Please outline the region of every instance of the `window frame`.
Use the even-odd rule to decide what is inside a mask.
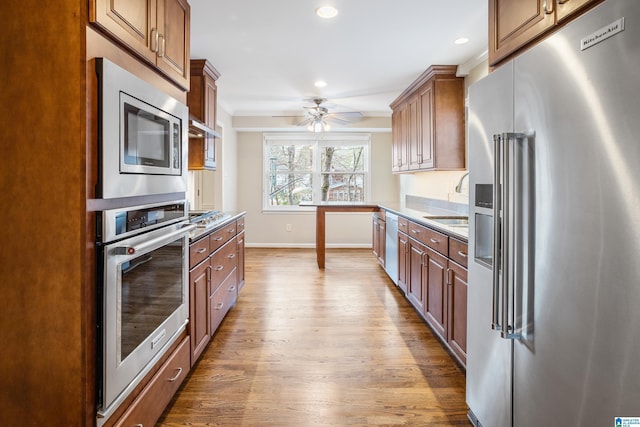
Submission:
[[[262,158],[263,162],[262,181],[262,212],[302,212],[315,210],[314,206],[286,205],[271,206],[269,201],[270,165],[270,148],[274,145],[285,145],[289,143],[296,145],[311,145],[312,155],[311,175],[312,180],[312,204],[320,203],[321,191],[320,185],[322,176],[321,165],[321,148],[327,146],[364,146],[363,161],[363,183],[365,188],[364,193],[364,203],[369,203],[371,196],[371,135],[364,133],[332,133],[328,132],[318,133],[308,133],[290,132],[288,133],[263,133],[263,147]]]

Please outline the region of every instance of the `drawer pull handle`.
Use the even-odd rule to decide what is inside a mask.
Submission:
[[[168,380],[170,382],[175,382],[180,376],[183,370],[180,366],[179,368],[178,366],[176,375]]]
[[[224,303],[222,302],[220,303],[218,303],[216,307],[216,310],[220,310],[224,307]]]
[[[418,234],[420,233],[420,230],[415,229],[411,229],[411,233]]]
[[[199,254],[206,252],[207,248],[199,248],[196,252]]]
[[[235,285],[231,285],[233,286],[230,286],[228,290],[230,291],[228,292],[232,292],[235,291],[235,287],[236,289]]]
[[[212,269],[215,271],[221,271],[225,268],[224,267],[223,265],[219,265],[215,267]]]
[[[436,244],[440,243],[439,242],[438,240],[434,238],[430,238],[430,242]]]
[[[221,241],[223,238],[220,236],[216,237],[213,239],[216,241]]]
[[[227,233],[235,233],[235,229],[231,229],[227,231],[229,232]]]
[[[235,254],[233,253],[229,254],[226,256],[230,259],[233,259],[235,256]]]
[[[468,254],[462,251],[459,251],[457,252],[459,256],[466,258],[467,258]]]

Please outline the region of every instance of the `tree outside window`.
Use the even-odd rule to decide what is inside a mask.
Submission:
[[[301,202],[339,201],[344,202],[365,202],[368,198],[368,178],[369,161],[368,156],[370,141],[369,135],[355,134],[357,135],[323,134],[320,140],[315,135],[303,134],[265,134],[264,153],[265,160],[264,205],[265,210],[296,210]]]

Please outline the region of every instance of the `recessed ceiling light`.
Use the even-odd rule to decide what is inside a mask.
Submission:
[[[469,40],[470,39],[463,37],[457,38],[459,39],[454,40],[454,43],[459,45],[464,44],[466,44]]]
[[[332,18],[338,15],[338,11],[335,7],[331,6],[323,6],[316,9],[316,14],[321,17],[324,18]]]
[[[328,84],[324,81],[320,80],[314,83],[315,86],[319,88],[326,87],[327,85]]]

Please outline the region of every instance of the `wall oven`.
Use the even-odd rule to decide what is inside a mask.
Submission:
[[[183,162],[187,158],[188,142],[188,110],[187,106],[127,71],[104,58],[96,58],[96,71],[98,76],[99,152],[101,158],[99,162],[99,181],[96,189],[97,197],[105,199],[179,192],[185,192],[187,188],[187,169]]]
[[[98,213],[97,247],[98,283],[98,343],[97,390],[98,400],[97,425],[101,426],[151,369],[187,326],[189,309],[188,274],[189,233],[196,227],[188,222],[188,212],[186,199],[167,203],[160,203],[102,211]]]

